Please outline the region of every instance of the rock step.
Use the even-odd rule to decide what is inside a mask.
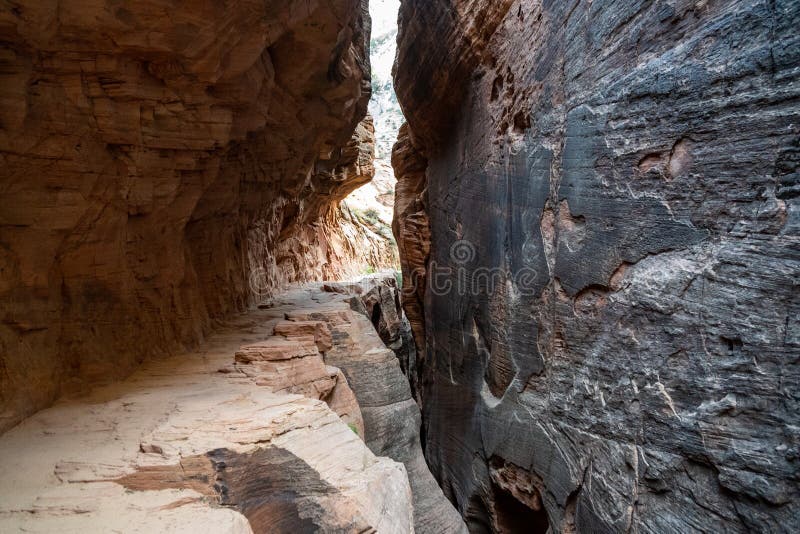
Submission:
[[[337,313],[311,299],[319,290],[288,292],[281,307],[254,311],[230,321],[195,351],[146,363],[126,381],[98,388],[79,398],[66,399],[33,416],[0,437],[0,531],[74,532],[109,531],[242,533],[253,532],[414,532],[412,494],[404,465],[375,455],[358,436],[365,436],[360,411],[343,372],[322,358],[334,351],[336,327],[348,331],[357,320],[342,302]],[[286,316],[317,315],[320,309],[330,321],[286,321]],[[368,334],[360,331],[352,360],[362,359],[361,341],[373,348]],[[345,361],[344,345],[339,344],[337,355]]]

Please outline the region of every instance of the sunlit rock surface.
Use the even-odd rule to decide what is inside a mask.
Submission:
[[[403,534],[414,531],[413,502],[406,469],[401,463],[374,455],[363,441],[364,427],[345,375],[330,365],[334,349],[337,359],[361,361],[382,342],[366,318],[352,312],[344,297],[336,302],[314,287],[279,294],[272,304],[227,321],[197,349],[145,364],[124,382],[95,389],[89,394],[62,400],[0,436],[0,532],[190,532],[229,533],[380,532]],[[329,330],[325,321],[296,321],[291,318],[319,314],[340,314],[338,324]],[[354,378],[380,387],[381,375],[364,372]],[[301,372],[276,372],[276,367],[292,361]],[[346,347],[336,340],[345,332],[359,333]],[[367,434],[381,429],[367,426]],[[366,329],[355,319],[366,321]]]

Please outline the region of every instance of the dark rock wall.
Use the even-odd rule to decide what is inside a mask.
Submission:
[[[395,81],[415,151],[428,162],[423,185],[400,170],[400,185],[424,194],[419,203],[431,226],[424,295],[408,290],[409,317],[424,317],[418,360],[426,455],[435,475],[475,532],[553,529],[560,532],[793,532],[800,529],[800,361],[800,231],[798,184],[800,153],[800,5],[798,1],[529,1],[403,0]],[[395,228],[409,225],[399,210]]]
[[[368,176],[350,137],[365,114],[370,91],[368,54],[369,24],[366,0],[303,1],[283,0],[87,2],[22,1],[0,5],[0,432],[82,382],[124,377],[143,357],[171,351],[200,339],[215,318],[250,305],[284,283],[335,275],[340,256],[328,250],[337,201]]]

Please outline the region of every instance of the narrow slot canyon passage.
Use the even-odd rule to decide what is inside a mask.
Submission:
[[[800,532],[800,67],[800,0],[573,0],[399,0],[61,1],[14,0],[0,5],[0,484],[0,532],[373,533],[447,534]]]

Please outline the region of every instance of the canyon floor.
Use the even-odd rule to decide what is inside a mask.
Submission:
[[[364,422],[368,423],[366,439],[372,448],[405,461],[414,484],[430,493],[416,491],[416,496],[434,515],[433,522],[459,518],[440,493],[422,459],[418,436],[419,415],[394,353],[386,347],[366,316],[363,301],[383,292],[391,297],[393,278],[372,277],[365,285],[314,284],[282,293],[269,303],[224,322],[199,348],[163,360],[149,361],[125,381],[99,387],[87,394],[62,400],[18,425],[0,438],[0,532],[251,532],[352,531],[409,532],[413,530],[413,500],[406,468],[401,462],[374,454],[365,443]],[[368,303],[373,310],[380,305],[380,296]]]

